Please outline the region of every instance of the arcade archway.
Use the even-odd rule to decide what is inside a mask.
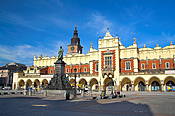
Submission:
[[[79,85],[77,85],[81,88],[85,88],[87,84],[87,82],[83,77],[81,80],[80,78]]]
[[[146,90],[146,86],[145,81],[142,77],[139,77],[135,79],[134,82],[134,87],[135,91],[145,91]]]
[[[18,83],[19,87],[19,89],[24,89],[25,84],[24,80],[20,80]]]
[[[90,80],[89,85],[91,89],[92,90],[98,90],[98,83],[97,79],[94,78]]]
[[[39,88],[40,86],[40,82],[37,78],[34,82],[34,86],[35,88]]]
[[[75,87],[75,79],[70,79],[69,82],[72,87]]]
[[[48,82],[47,79],[44,79],[42,82],[42,88],[46,88],[48,86]]]
[[[149,86],[151,87],[151,91],[161,91],[161,84],[160,79],[156,77],[152,77],[149,81]]]
[[[109,87],[109,89],[113,87],[114,87],[114,82],[112,78],[107,77],[104,81],[104,87],[103,85],[104,90],[108,89]]]
[[[126,78],[122,79],[121,84],[121,90],[124,91],[131,91],[132,86],[131,81],[129,78],[125,77]]]
[[[28,89],[32,87],[32,82],[29,78],[26,82],[26,89]]]
[[[165,87],[166,87],[166,91],[175,91],[175,78],[173,77],[166,77],[164,81]]]

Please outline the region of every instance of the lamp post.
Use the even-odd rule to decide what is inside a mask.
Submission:
[[[75,88],[74,93],[74,98],[76,98],[76,80],[77,74],[76,76],[77,69],[75,67],[74,72],[75,82],[75,86],[74,90]]]

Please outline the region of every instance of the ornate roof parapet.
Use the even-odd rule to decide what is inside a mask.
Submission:
[[[166,48],[164,49],[169,48],[175,48],[175,44],[174,46],[172,41],[170,41],[170,45],[163,48]]]
[[[33,59],[36,60],[37,60],[36,56],[35,55]]]
[[[93,48],[93,43],[91,41],[90,46],[89,52],[92,52],[97,51],[97,50]]]
[[[160,44],[156,44],[156,47],[153,49],[160,49],[162,48],[158,45]]]
[[[170,46],[174,45],[173,44],[172,40],[171,42],[170,40]]]
[[[110,34],[109,29],[110,28],[107,28],[107,31],[103,39],[108,39],[115,38]]]
[[[132,45],[126,48],[137,48],[136,38],[132,38],[134,39],[133,45]]]

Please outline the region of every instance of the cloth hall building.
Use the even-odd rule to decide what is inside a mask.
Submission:
[[[98,49],[94,49],[91,44],[88,54],[82,54],[83,47],[81,46],[80,39],[78,36],[77,28],[75,28],[74,33],[69,46],[68,44],[68,51],[63,59],[66,63],[65,72],[68,77],[71,84],[73,87],[75,82],[74,77],[75,73],[77,76],[76,83],[79,88],[83,88],[88,87],[94,90],[103,90],[112,87],[117,90],[126,91],[172,91],[175,87],[175,46],[170,41],[170,45],[165,47],[161,47],[157,45],[153,48],[148,48],[145,44],[143,48],[138,48],[136,38],[131,46],[125,47],[120,41],[120,37],[113,37],[108,30],[104,37],[98,40]],[[31,87],[39,88],[47,85],[52,77],[54,73],[54,63],[57,59],[57,57],[46,57],[40,56],[38,57],[34,56],[33,62],[33,66],[29,67],[21,73],[14,73],[14,77],[13,88],[15,89]],[[78,71],[73,72],[75,68]]]

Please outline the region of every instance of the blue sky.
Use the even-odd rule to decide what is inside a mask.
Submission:
[[[158,44],[163,47],[169,45],[170,41],[174,41],[172,42],[175,43],[175,13],[174,0],[0,0],[0,66],[9,62],[16,62],[25,64],[32,65],[34,55],[38,56],[42,54],[44,56],[57,56],[57,51],[60,45],[64,47],[65,53],[67,52],[67,46],[70,42],[75,24],[78,26],[79,36],[81,40],[81,44],[83,45],[83,53],[87,53],[89,49],[90,43],[91,41],[96,49],[98,45],[98,37],[103,36],[108,26],[112,35],[117,35],[121,38],[121,42],[126,46],[132,45],[133,41],[133,37],[136,37],[139,47],[143,47],[144,42],[148,47],[154,47]]]

